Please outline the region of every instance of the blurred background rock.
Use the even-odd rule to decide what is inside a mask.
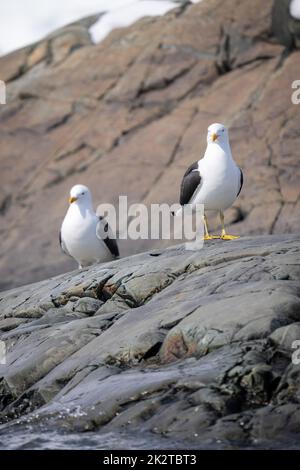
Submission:
[[[125,29],[115,29],[98,44],[94,44],[90,33],[99,18],[100,12],[50,33],[45,39],[0,58],[0,79],[7,82],[7,104],[0,107],[0,236],[0,290],[45,278],[75,268],[75,264],[60,252],[57,234],[67,207],[69,187],[78,182],[89,185],[94,195],[95,207],[101,202],[117,203],[119,194],[128,194],[129,202],[160,203],[177,203],[180,182],[186,167],[203,155],[207,125],[216,120],[230,127],[231,144],[235,159],[243,169],[245,177],[244,188],[234,207],[226,213],[231,232],[243,235],[300,232],[299,207],[300,105],[291,104],[292,82],[300,77],[299,20],[290,15],[290,2],[269,0],[245,2],[238,0],[204,0],[200,3],[180,2],[165,15],[142,19]],[[135,242],[128,240],[120,244],[122,256],[165,245],[170,242],[140,240]],[[211,225],[217,230],[217,218],[210,217]]]

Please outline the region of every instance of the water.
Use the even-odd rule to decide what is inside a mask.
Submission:
[[[75,433],[64,433],[53,430],[45,430],[35,429],[29,426],[5,428],[0,431],[0,450],[51,450],[55,449],[60,450],[68,449],[81,450],[117,450],[126,449],[130,450],[147,449],[178,449],[193,448],[189,444],[168,439],[160,436],[158,437],[153,434],[148,433],[141,435],[113,432],[105,433],[97,432]],[[198,449],[198,446],[193,447]]]
[[[300,446],[297,434],[287,435],[279,442],[265,439],[254,439],[251,443],[227,441],[216,439],[203,440],[190,442],[159,435],[149,432],[141,432],[137,433],[129,432],[103,432],[99,431],[89,432],[63,432],[48,428],[43,425],[38,425],[18,424],[12,423],[0,426],[0,450],[154,450],[158,449],[179,450],[213,450],[236,449],[278,449],[299,450]]]

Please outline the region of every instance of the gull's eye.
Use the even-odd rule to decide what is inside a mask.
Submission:
[[[223,128],[222,131],[223,132],[226,130]]]
[[[86,193],[82,192],[81,195],[84,195]]]

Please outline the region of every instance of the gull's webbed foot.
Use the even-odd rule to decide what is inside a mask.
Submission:
[[[239,236],[229,235],[226,232],[224,224],[224,216],[223,211],[220,211],[220,218],[222,226],[221,236],[220,238],[224,240],[232,240],[240,238]]]
[[[240,238],[240,236],[229,235],[225,233],[226,234],[222,234],[220,238],[223,240],[232,240]]]
[[[220,239],[221,237],[217,235],[206,235],[202,238],[205,240],[207,240]]]
[[[213,238],[213,236],[209,235],[205,235],[203,238],[203,240],[212,240]]]

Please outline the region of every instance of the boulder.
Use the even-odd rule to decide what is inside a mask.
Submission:
[[[232,241],[213,240],[197,251],[187,250],[183,244],[158,252],[152,251],[116,261],[73,272],[0,294],[0,339],[6,344],[6,365],[1,365],[0,438],[3,447],[19,448],[27,435],[27,448],[39,448],[39,440],[29,439],[25,429],[29,424],[33,437],[42,430],[44,446],[56,446],[51,437],[55,433],[57,442],[69,436],[71,448],[84,431],[87,449],[104,440],[107,448],[118,448],[127,439],[135,449],[162,445],[178,448],[244,448],[294,448],[298,446],[300,427],[300,366],[292,361],[293,341],[300,338],[300,290],[299,235],[274,235],[243,238]]]

